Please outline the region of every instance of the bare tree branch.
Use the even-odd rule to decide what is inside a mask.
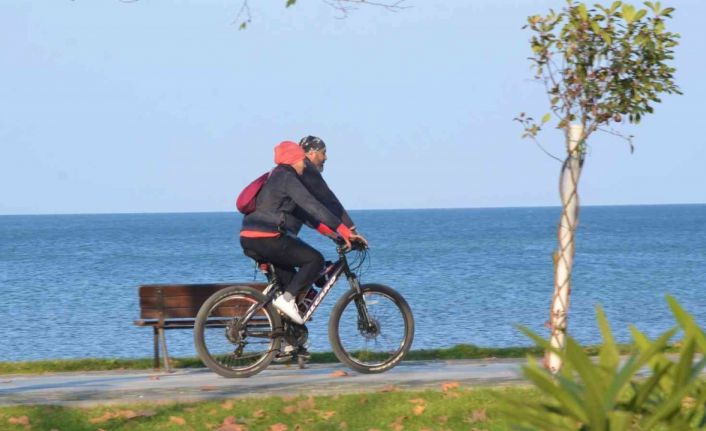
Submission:
[[[251,15],[249,5],[247,0],[243,1],[243,2],[234,22],[240,22],[240,29],[244,29],[251,21]],[[244,18],[241,22],[241,16],[245,16],[245,20]]]
[[[325,3],[342,14],[341,18],[347,17],[349,12],[357,9],[361,6],[369,6],[380,7],[392,12],[397,12],[411,7],[404,4],[407,0],[391,0],[387,1],[377,0],[321,0]],[[252,19],[250,11],[249,0],[242,0],[240,9],[236,17],[235,21],[240,23],[240,29],[245,29]],[[285,7],[294,6],[298,0],[286,0]]]
[[[531,138],[540,150],[550,157],[563,164],[563,160],[551,153],[547,150],[544,147],[539,141],[536,137],[532,136],[529,138]]]
[[[627,142],[630,148],[631,155],[634,152],[633,135],[625,135],[612,128],[605,128],[597,127],[594,129],[614,136],[615,136],[620,138]]]
[[[384,2],[379,1],[357,0],[324,0],[328,5],[342,13],[344,17],[347,16],[350,11],[358,9],[360,5],[367,6],[374,6],[381,7],[392,12],[397,12],[410,7],[402,4],[407,0],[388,1]]]

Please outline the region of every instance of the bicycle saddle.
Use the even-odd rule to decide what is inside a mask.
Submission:
[[[244,249],[244,253],[246,256],[251,258],[257,262],[258,264],[263,263],[267,263],[267,259],[266,259],[255,251],[248,249]]]

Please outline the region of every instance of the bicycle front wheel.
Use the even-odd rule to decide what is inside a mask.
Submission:
[[[195,346],[200,358],[211,370],[224,377],[248,377],[261,371],[269,365],[279,347],[282,323],[279,316],[270,305],[262,308],[246,323],[242,322],[244,315],[267,299],[262,293],[252,288],[240,286],[231,286],[218,291],[206,300],[200,309],[195,322],[194,335]]]
[[[414,320],[410,307],[402,296],[392,288],[377,284],[366,284],[361,286],[362,295],[351,289],[342,296],[333,308],[329,321],[329,340],[335,355],[339,360],[358,372],[365,373],[378,373],[386,371],[398,364],[411,347],[414,335]]]

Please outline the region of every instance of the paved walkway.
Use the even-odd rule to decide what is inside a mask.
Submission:
[[[393,387],[404,389],[440,388],[443,382],[458,382],[463,386],[502,385],[523,383],[520,368],[525,360],[496,360],[458,360],[452,361],[404,362],[388,372],[380,374],[359,374],[340,364],[312,364],[306,369],[300,369],[295,365],[272,365],[264,371],[252,377],[243,379],[225,379],[206,369],[184,369],[169,373],[142,371],[122,371],[67,373],[55,373],[33,376],[8,375],[0,376],[0,406],[30,404],[81,405],[128,403],[148,401],[193,401],[229,397],[242,397],[309,394],[320,395],[343,393],[378,391]]]

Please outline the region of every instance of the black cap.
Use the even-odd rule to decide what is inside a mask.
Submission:
[[[323,140],[317,137],[313,136],[306,136],[300,140],[299,145],[305,152],[314,151],[318,151],[327,148]]]

